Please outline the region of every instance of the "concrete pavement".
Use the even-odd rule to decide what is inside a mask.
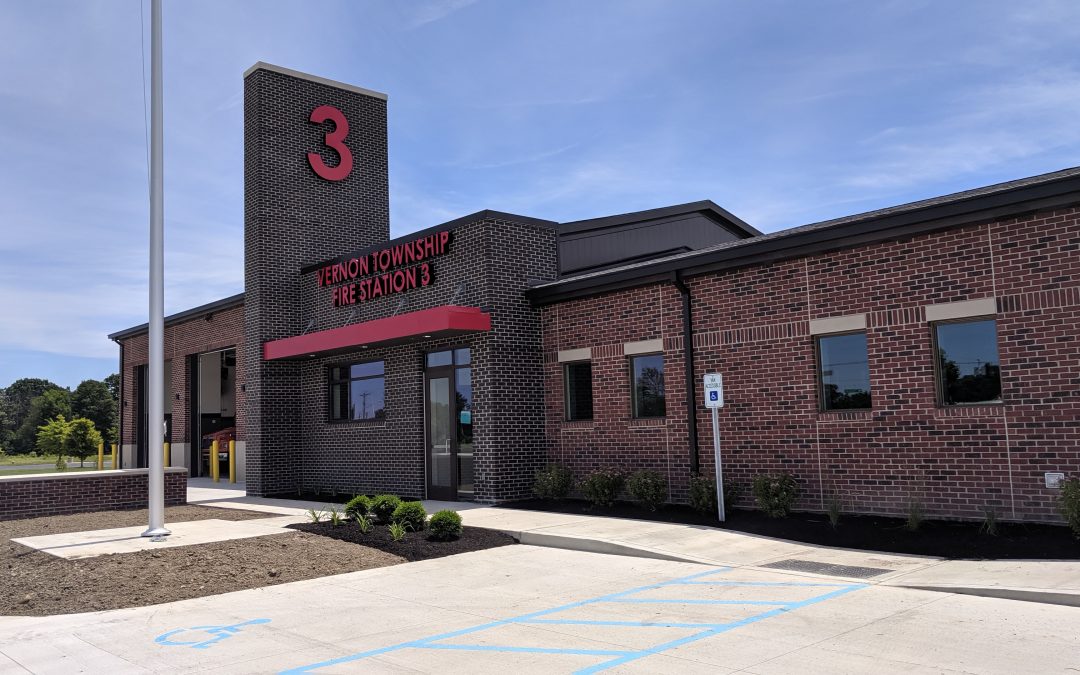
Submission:
[[[602,517],[509,509],[468,503],[426,501],[428,513],[448,507],[460,511],[466,525],[503,530],[525,544],[720,566],[785,566],[789,572],[814,576],[814,569],[827,576],[859,582],[1080,606],[1080,560],[1054,561],[970,561],[832,548],[781,540],[706,527]],[[304,515],[308,508],[341,508],[342,505],[244,497],[243,486],[226,486],[196,479],[189,484],[189,502],[211,506],[254,510],[281,515]]]
[[[750,568],[725,568],[691,563],[598,554],[521,545],[143,608],[53,617],[0,617],[0,673],[284,672],[354,673],[698,673],[1064,673],[1080,667],[1080,609],[947,594]]]

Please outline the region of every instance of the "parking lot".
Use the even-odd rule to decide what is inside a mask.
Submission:
[[[508,547],[169,604],[92,614],[34,618],[0,618],[0,672],[69,673],[73,672],[388,673],[514,672],[519,673],[662,673],[911,672],[1048,673],[1080,668],[1080,609],[871,585],[853,580],[744,567],[727,568],[523,546]]]

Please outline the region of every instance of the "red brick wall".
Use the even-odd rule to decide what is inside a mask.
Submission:
[[[122,509],[147,508],[147,470],[136,470],[75,473],[67,475],[45,475],[33,477],[0,477],[0,520]],[[187,471],[182,468],[165,470],[164,499],[166,506],[186,504]]]
[[[236,396],[237,440],[244,440],[244,393],[240,386],[244,381],[243,365],[239,350],[243,342],[243,306],[241,305],[165,328],[164,353],[166,361],[172,360],[172,381],[166,384],[166,390],[172,398],[172,443],[190,442],[189,425],[192,374],[188,362],[188,356],[237,346]],[[124,340],[124,359],[122,403],[123,425],[122,444],[134,444],[136,439],[135,427],[139,405],[135,389],[135,368],[148,363],[147,345],[148,337],[144,334]],[[180,401],[175,399],[176,392],[181,395]]]
[[[1080,250],[1080,210],[1072,209],[1001,221],[688,279],[693,299],[696,383],[706,371],[724,372],[727,405],[721,413],[725,474],[748,488],[752,475],[782,469],[797,474],[801,487],[799,508],[820,511],[831,494],[842,498],[848,511],[902,515],[913,499],[935,517],[981,518],[987,506],[1006,519],[1060,521],[1055,506],[1057,491],[1042,487],[1046,470],[1080,474]],[[557,304],[544,309],[549,457],[583,471],[602,464],[667,472],[675,499],[684,501],[689,455],[684,398],[679,294],[671,285],[658,285]],[[936,406],[930,327],[925,318],[926,304],[998,297],[997,320],[1004,404],[959,409]],[[866,312],[873,411],[819,413],[813,340],[809,333],[809,320]],[[668,418],[648,423],[630,420],[628,367],[622,343],[664,337]],[[564,422],[562,379],[557,350],[593,347],[594,422]],[[713,472],[711,429],[708,413],[701,411],[698,421],[703,474]]]

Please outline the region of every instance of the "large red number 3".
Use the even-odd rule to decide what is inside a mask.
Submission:
[[[313,109],[309,121],[318,124],[330,119],[335,125],[335,129],[325,135],[324,144],[339,155],[340,160],[337,166],[333,167],[327,166],[320,155],[314,152],[307,153],[309,163],[316,174],[328,181],[340,181],[344,179],[351,173],[353,166],[353,158],[351,152],[344,142],[349,130],[348,122],[340,110],[330,105],[323,105]]]

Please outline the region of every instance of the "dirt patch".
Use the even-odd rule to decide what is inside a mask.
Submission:
[[[682,505],[669,505],[653,513],[634,504],[621,502],[612,507],[595,507],[587,502],[575,500],[562,501],[530,500],[499,505],[499,507],[627,518],[713,527],[826,546],[874,551],[933,556],[955,559],[1080,559],[1080,542],[1067,527],[1047,524],[998,523],[996,536],[981,532],[979,522],[925,521],[915,533],[905,529],[903,519],[873,516],[843,515],[837,527],[833,528],[824,514],[794,513],[785,518],[773,519],[756,510],[732,509],[725,524],[719,523],[714,515],[700,513]]]
[[[298,526],[295,532],[207,544],[95,557],[81,560],[66,560],[10,542],[10,538],[146,524],[146,510],[102,512],[0,522],[0,573],[6,593],[0,594],[0,615],[41,616],[142,606],[254,588],[379,567],[514,543],[507,535],[467,528],[462,538],[454,542],[432,542],[413,534],[400,543],[391,542],[385,528],[379,528],[356,544],[349,535],[355,524],[323,533],[318,526]],[[166,507],[166,522],[207,519],[243,520],[266,517],[266,514],[195,506]]]

